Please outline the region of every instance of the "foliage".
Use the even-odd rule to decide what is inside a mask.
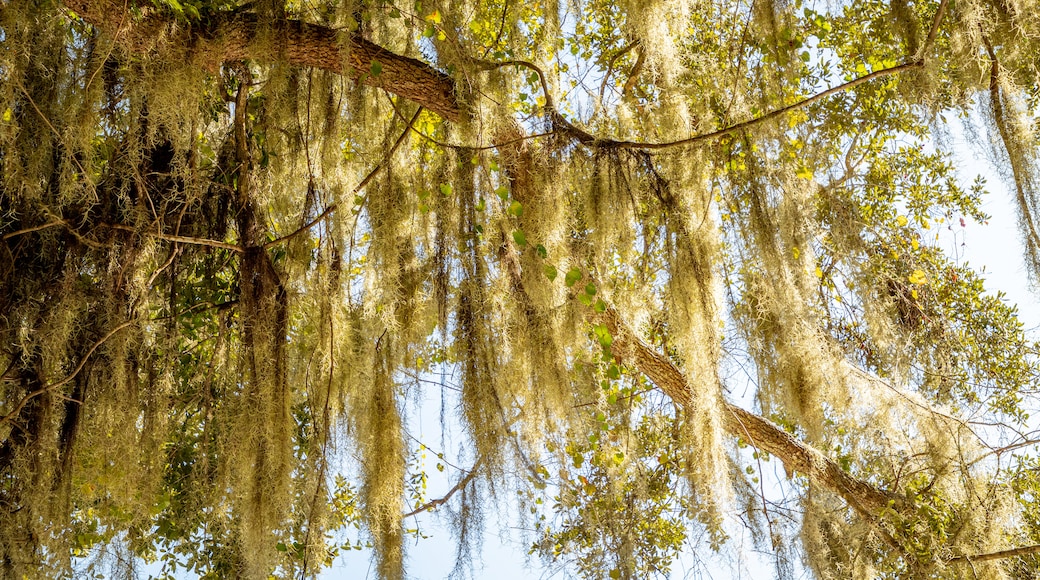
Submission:
[[[986,181],[955,168],[950,136],[962,131],[984,144],[1012,190],[1031,270],[1040,273],[1036,120],[1039,7],[1030,2],[872,0],[842,4],[582,0],[574,2],[180,0],[6,0],[0,13],[0,398],[0,568],[4,577],[124,576],[157,561],[163,577],[314,577],[344,550],[371,550],[381,577],[403,578],[407,536],[426,537],[403,517],[447,506],[465,572],[486,498],[513,492],[526,513],[531,554],[592,579],[666,576],[685,553],[740,549],[730,538],[747,532],[784,578],[803,568],[818,577],[1036,577],[1040,532],[1034,431],[1037,349],[1011,306],[945,248],[950,232],[985,220]],[[415,430],[412,418],[429,396],[441,399],[441,439],[460,443],[461,453],[437,453]],[[429,452],[456,484],[431,500]],[[769,461],[782,464],[786,478],[767,474]]]

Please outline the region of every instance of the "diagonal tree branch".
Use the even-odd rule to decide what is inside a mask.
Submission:
[[[452,488],[448,490],[444,496],[427,502],[411,511],[402,515],[402,519],[413,516],[423,512],[435,509],[448,502],[455,494],[463,489],[475,478],[483,464],[483,457],[481,457],[465,475]]]
[[[900,508],[904,500],[899,495],[882,490],[855,478],[822,453],[798,440],[773,423],[726,401],[722,426],[729,435],[745,439],[758,448],[778,457],[790,471],[802,473],[814,483],[830,489],[841,497],[854,509],[869,521],[875,521],[887,508]],[[604,315],[604,320],[614,339],[612,346],[613,353],[648,377],[681,407],[691,407],[695,402],[695,396],[682,372],[668,359],[645,344],[624,325],[616,311],[609,309]]]

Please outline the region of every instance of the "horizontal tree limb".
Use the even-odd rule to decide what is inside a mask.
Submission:
[[[247,59],[265,62],[280,60],[299,66],[316,68],[344,75],[361,84],[384,89],[417,103],[451,121],[460,121],[463,110],[457,97],[455,83],[450,77],[424,62],[394,53],[354,33],[292,19],[276,20],[261,25],[259,16],[248,12],[232,11],[218,12],[198,22],[184,24],[154,8],[140,6],[141,17],[132,17],[121,0],[67,0],[63,3],[85,21],[110,36],[120,48],[139,54],[159,52],[176,47],[189,47],[190,55],[201,67],[216,71],[222,63]]]

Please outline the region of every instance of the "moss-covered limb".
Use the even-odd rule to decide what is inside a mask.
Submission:
[[[36,398],[53,392],[75,380],[98,348],[120,331],[130,326],[135,321],[127,321],[113,328],[90,348],[87,353],[78,363],[72,373],[60,380],[41,386],[28,392],[15,404],[10,412],[0,418],[0,426],[12,421],[19,415],[29,402]]]
[[[1015,187],[1015,200],[1019,209],[1020,227],[1024,234],[1026,245],[1027,262],[1035,277],[1040,269],[1040,234],[1036,225],[1037,189],[1037,172],[1035,154],[1026,145],[1029,140],[1022,128],[1023,123],[1017,117],[1019,116],[1002,85],[1002,76],[1001,63],[989,39],[984,37],[983,41],[990,61],[990,77],[989,92],[993,121],[1007,157]]]
[[[1001,551],[972,555],[967,555],[957,556],[949,560],[952,562],[963,562],[968,563],[989,561],[1013,558],[1040,553],[1040,545],[1029,545]]]
[[[724,430],[732,436],[742,438],[757,447],[781,459],[789,471],[802,473],[814,483],[831,490],[842,498],[863,517],[875,522],[885,509],[893,506],[897,508],[904,502],[900,495],[879,489],[850,475],[835,462],[819,451],[801,442],[770,421],[730,403],[725,402]],[[694,396],[684,375],[672,362],[652,349],[627,329],[616,311],[609,310],[603,317],[614,338],[612,349],[615,355],[647,376],[681,407],[686,407],[694,403]]]
[[[456,84],[451,78],[425,62],[394,53],[354,33],[345,35],[332,28],[291,19],[272,21],[270,31],[262,31],[258,17],[252,13],[236,11],[219,13],[189,27],[176,24],[173,18],[153,9],[143,8],[143,18],[131,18],[123,4],[114,0],[66,0],[65,5],[89,23],[106,32],[127,50],[143,53],[161,50],[165,47],[191,46],[193,56],[203,66],[214,69],[224,62],[246,59],[262,61],[283,60],[298,66],[307,66],[343,74],[362,84],[386,90],[423,106],[448,120],[457,122],[462,118],[465,107],[458,97]],[[786,106],[771,110],[739,123],[676,141],[658,143],[605,139],[591,134],[553,113],[554,122],[560,129],[583,144],[615,148],[660,149],[711,142],[773,120],[869,82],[919,68],[925,64],[926,50],[932,45],[944,15],[947,1],[943,0],[937,9],[926,43],[902,64],[874,71]],[[538,72],[548,110],[555,111],[544,73],[535,65],[525,61],[509,61],[505,63],[478,62],[476,68],[484,70],[510,65],[524,66]],[[378,63],[378,74],[374,73],[373,63]]]
[[[214,14],[201,23],[193,23],[189,26],[178,24],[173,17],[147,7],[141,9],[142,18],[133,18],[123,2],[113,0],[68,0],[65,5],[85,21],[108,34],[124,49],[139,53],[161,51],[170,47],[191,47],[191,55],[203,66],[214,70],[226,62],[248,59],[263,61],[283,60],[298,66],[312,67],[345,75],[362,84],[386,90],[417,103],[451,121],[460,121],[463,109],[455,92],[455,85],[451,78],[422,61],[396,54],[355,34],[344,35],[332,28],[290,19],[271,21],[269,30],[262,30],[258,15],[246,12],[233,11]],[[373,69],[378,62],[378,75]]]

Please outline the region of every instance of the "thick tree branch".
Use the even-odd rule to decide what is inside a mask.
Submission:
[[[836,493],[861,515],[874,522],[889,507],[901,508],[902,500],[898,495],[883,491],[853,477],[832,460],[819,451],[801,442],[771,422],[726,401],[724,412],[723,427],[730,435],[744,439],[754,446],[779,458],[789,470],[804,474],[811,482],[829,489]],[[616,311],[608,310],[604,319],[614,339],[612,346],[613,353],[648,377],[682,408],[694,405],[695,395],[683,374],[667,358],[653,350],[626,328]]]
[[[206,68],[216,70],[222,63],[247,59],[265,62],[280,60],[299,66],[312,67],[344,75],[361,84],[384,89],[417,103],[451,121],[460,121],[463,109],[456,96],[454,80],[424,62],[393,53],[355,34],[296,20],[275,20],[264,28],[255,14],[235,11],[219,12],[189,25],[176,22],[173,18],[153,8],[140,7],[141,18],[131,18],[127,5],[121,0],[66,0],[65,5],[87,22],[107,34],[123,49],[137,53],[160,52],[174,48],[188,47],[190,57]]]
[[[355,34],[296,20],[275,21],[263,30],[255,14],[237,11],[220,12],[190,25],[179,24],[172,18],[153,8],[140,8],[141,18],[131,18],[123,0],[65,0],[65,5],[86,21],[113,37],[118,45],[132,52],[143,53],[159,51],[171,47],[188,46],[200,65],[214,70],[224,62],[246,59],[267,62],[281,60],[299,66],[309,66],[345,75],[359,83],[383,89],[413,101],[449,120],[457,122],[462,118],[464,109],[452,79],[425,62],[396,54]],[[653,143],[608,139],[592,135],[556,114],[545,76],[537,66],[527,61],[487,62],[474,59],[473,63],[480,70],[491,70],[510,65],[524,66],[538,72],[549,113],[563,130],[582,144],[591,146],[655,150],[707,142],[762,124],[879,78],[895,75],[924,65],[927,51],[934,43],[949,0],[941,0],[932,22],[927,40],[916,54],[910,55],[903,64],[875,71],[818,93],[794,103],[718,130],[671,142]]]

